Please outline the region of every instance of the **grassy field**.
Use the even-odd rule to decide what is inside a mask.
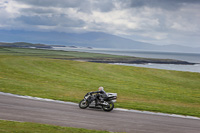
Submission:
[[[144,68],[106,64],[85,62],[66,60],[62,60],[59,58],[89,57],[112,56],[112,55],[95,54],[87,53],[75,52],[53,51],[43,50],[25,49],[8,48],[4,49],[0,49],[0,91],[22,95],[26,95],[60,100],[76,102],[79,102],[88,91],[96,91],[99,86],[103,86],[107,92],[113,92],[118,93],[118,99],[115,107],[160,112],[195,116],[200,117],[200,73],[184,72],[173,71]],[[123,57],[119,56],[117,57],[121,58]],[[60,59],[52,59],[54,58],[58,58]]]
[[[63,127],[50,125],[42,124],[33,123],[25,122],[20,122],[8,121],[0,120],[0,133],[110,133],[107,131],[103,131],[91,130],[80,128]]]

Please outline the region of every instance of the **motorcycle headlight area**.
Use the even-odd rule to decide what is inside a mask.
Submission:
[[[85,96],[85,99],[88,99],[90,95],[86,95],[88,96]]]

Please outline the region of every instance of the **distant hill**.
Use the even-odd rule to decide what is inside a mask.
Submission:
[[[154,51],[158,51],[179,52],[193,52],[200,53],[200,47],[196,48],[189,47],[177,45],[166,45],[162,46],[160,45],[156,45],[148,43],[136,41],[130,39],[124,38],[118,36],[105,33],[101,32],[97,32],[79,33],[73,33],[53,32],[43,32],[23,31],[4,31],[0,30],[0,41],[8,42],[6,41],[9,40],[9,42],[15,42],[19,41],[35,43],[40,43],[56,45],[75,46],[87,47],[104,48],[128,49],[147,50]]]
[[[10,43],[0,42],[0,47],[12,47],[27,48],[31,48],[29,47],[38,48],[51,48],[53,47],[48,45],[42,44],[35,44],[24,42],[18,42]]]

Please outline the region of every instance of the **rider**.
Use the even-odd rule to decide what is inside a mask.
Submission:
[[[99,87],[98,90],[99,91],[92,92],[89,94],[97,93],[96,97],[94,98],[98,98],[103,105],[104,103],[104,98],[107,98],[108,97],[106,93],[107,92],[105,92],[103,87]]]

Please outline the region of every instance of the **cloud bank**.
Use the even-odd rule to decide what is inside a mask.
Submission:
[[[162,45],[167,44],[176,44],[190,46],[199,46],[200,38],[200,1],[198,0],[100,0],[35,0],[1,0],[0,5],[0,30],[16,30],[39,31],[71,32],[81,33],[84,32],[103,32],[121,36],[135,40],[140,41]]]

